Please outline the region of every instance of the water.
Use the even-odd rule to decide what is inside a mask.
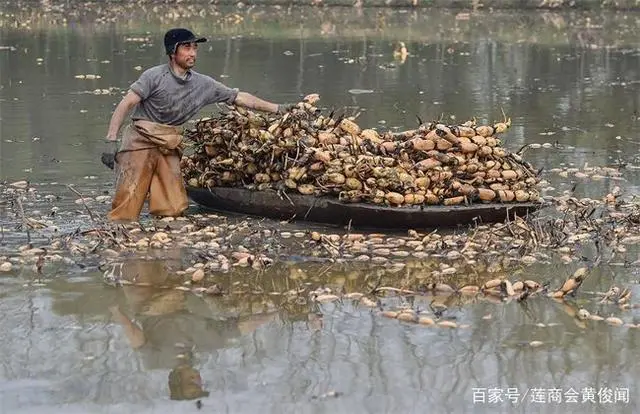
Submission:
[[[636,324],[637,311],[620,312],[615,306],[595,306],[587,294],[570,307],[541,297],[531,302],[450,304],[450,314],[469,329],[427,328],[382,318],[373,311],[346,300],[314,308],[308,304],[293,305],[267,292],[290,290],[304,282],[366,293],[374,269],[344,265],[326,268],[304,263],[280,263],[263,273],[236,270],[218,277],[220,285],[230,288],[236,281],[265,293],[199,298],[172,291],[106,287],[94,266],[82,271],[50,270],[45,287],[27,284],[34,278],[29,269],[0,278],[1,285],[0,400],[1,412],[197,412],[196,400],[171,400],[167,378],[183,350],[176,343],[194,347],[190,365],[199,371],[207,396],[200,397],[203,412],[539,412],[638,412],[638,329],[590,323],[582,328],[571,315],[582,305],[604,316],[616,315]],[[638,164],[638,15],[612,15],[473,13],[469,17],[446,11],[240,9],[219,11],[212,6],[174,8],[141,5],[77,11],[62,25],[59,13],[0,15],[0,81],[0,179],[9,181],[27,179],[41,192],[59,196],[62,208],[83,213],[67,183],[87,195],[112,194],[112,174],[99,163],[100,146],[114,105],[143,69],[164,61],[160,37],[168,26],[186,24],[211,39],[200,50],[197,69],[233,86],[275,102],[295,101],[308,93],[319,92],[322,106],[352,113],[360,111],[359,125],[403,130],[417,125],[416,115],[425,120],[455,116],[460,122],[474,116],[481,122],[500,120],[502,108],[514,125],[503,139],[510,151],[532,143],[553,143],[555,148],[526,150],[528,161],[547,168]],[[593,180],[544,174],[557,192],[575,187],[577,196],[601,197],[617,185],[633,195],[639,182],[635,170],[626,168],[622,180]],[[634,298],[638,295],[636,267],[601,266],[584,289],[604,291],[613,283],[631,288]],[[525,269],[527,278],[560,282],[576,268],[554,262]],[[629,389],[629,403],[597,403],[609,389]],[[502,403],[474,402],[474,397],[489,397],[488,388],[502,389]],[[403,63],[392,56],[396,41],[405,41],[410,55]],[[26,209],[48,211],[50,203],[28,203]],[[140,275],[158,275],[157,267],[144,267]],[[507,396],[525,395],[524,400],[513,406]],[[389,274],[388,285],[398,285],[401,276]],[[573,390],[578,391],[578,403],[565,402]],[[96,213],[105,214],[106,204],[92,205]],[[123,316],[136,320],[143,329],[137,331]],[[526,345],[533,340],[545,342],[539,349]],[[588,395],[593,387],[595,403],[581,400]],[[16,219],[1,213],[5,227]],[[77,79],[86,74],[100,75],[100,79]],[[189,266],[174,257],[175,269]],[[109,94],[93,94],[96,89],[111,90]],[[485,280],[494,276],[483,272],[478,278]],[[23,244],[26,240],[10,240],[10,245]],[[309,278],[295,277],[298,268]]]

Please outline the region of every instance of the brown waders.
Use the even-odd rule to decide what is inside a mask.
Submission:
[[[143,120],[137,120],[125,128],[121,147],[116,155],[115,163],[116,181],[116,191],[108,217],[111,221],[134,221],[138,219],[148,194],[149,196],[149,211],[154,216],[179,216],[188,206],[188,200],[180,167],[182,134],[178,127],[161,124]]]

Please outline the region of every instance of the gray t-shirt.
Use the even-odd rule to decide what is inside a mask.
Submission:
[[[138,80],[131,85],[130,89],[141,97],[141,101],[135,108],[132,116],[133,120],[141,119],[174,126],[182,125],[194,116],[206,105],[222,102],[232,104],[238,93],[238,89],[230,88],[208,76],[189,70],[184,78],[179,77],[173,72],[168,64],[163,64],[148,69],[142,73]]]

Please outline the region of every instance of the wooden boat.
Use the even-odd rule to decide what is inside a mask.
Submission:
[[[361,203],[343,203],[332,197],[318,197],[293,194],[280,194],[276,191],[256,191],[248,189],[220,187],[208,189],[187,187],[188,196],[197,204],[209,210],[272,218],[280,220],[303,221],[340,226],[350,225],[356,228],[370,228],[396,230],[443,228],[478,223],[487,223],[504,221],[507,217],[524,216],[537,210],[543,206],[539,203],[494,203],[453,206],[420,206],[392,207]]]

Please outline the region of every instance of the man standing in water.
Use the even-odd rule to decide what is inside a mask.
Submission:
[[[138,219],[148,193],[150,214],[157,216],[179,216],[188,206],[188,200],[180,168],[182,133],[178,127],[193,117],[206,105],[217,103],[233,104],[256,110],[275,113],[289,109],[287,105],[279,105],[263,100],[248,93],[232,89],[208,76],[192,71],[196,61],[198,43],[205,42],[205,38],[197,37],[188,29],[176,28],[168,31],[164,38],[165,50],[170,59],[167,63],[153,67],[143,72],[113,112],[106,139],[115,155],[116,188],[111,210],[107,216],[113,221],[134,221]],[[134,108],[131,124],[126,127],[121,143],[116,136],[127,114]]]

